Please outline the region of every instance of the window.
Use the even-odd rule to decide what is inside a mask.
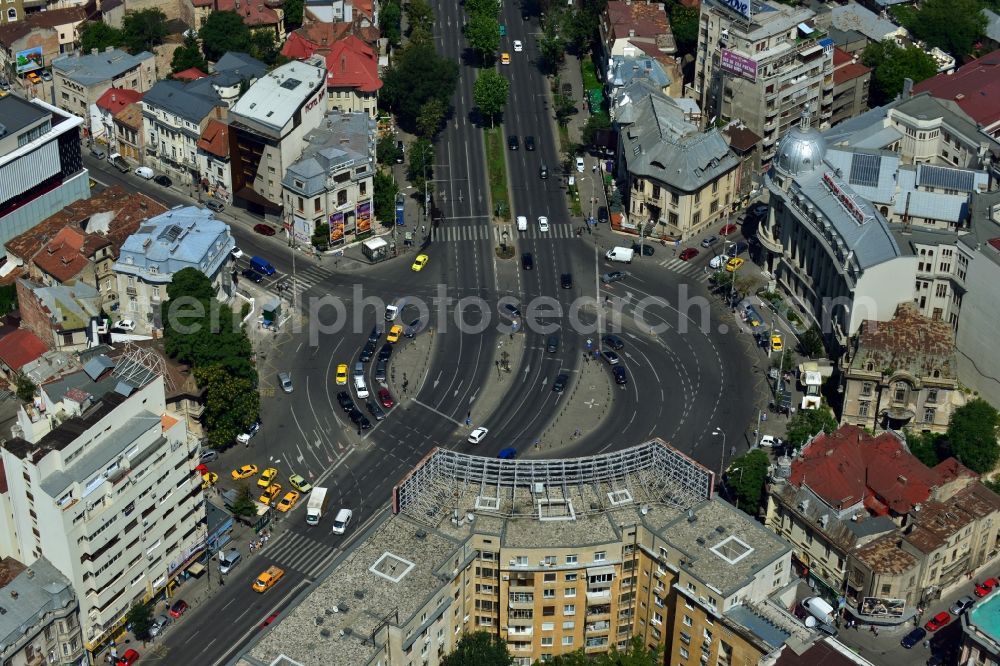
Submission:
[[[555,598],[555,590],[553,589],[547,589],[543,590],[543,598],[546,599],[551,599]]]
[[[899,402],[904,402],[906,398],[906,394],[907,386],[905,382],[896,382],[894,390],[894,401]]]
[[[575,627],[575,622],[573,621],[564,621],[562,624],[562,629],[565,630],[573,630]]]
[[[717,212],[719,208],[719,204],[718,200],[713,200],[711,203],[710,208],[710,212],[711,214],[715,214]]]
[[[314,199],[314,212],[320,212],[321,210],[321,198],[318,198]]]
[[[575,604],[565,604],[563,608],[563,615],[575,615],[576,611],[576,607]]]
[[[874,386],[873,382],[863,382],[862,386],[861,395],[864,396],[870,396],[873,394],[873,390]]]
[[[555,582],[556,580],[556,574],[554,573],[545,573],[544,576],[544,582],[548,583],[549,582]]]
[[[714,180],[712,184],[712,193],[715,194],[718,192],[718,180]]]
[[[932,423],[935,421],[936,409],[933,407],[924,407],[923,420],[926,423]]]
[[[347,204],[347,194],[346,190],[340,190],[337,194],[337,205],[340,206]]]
[[[682,647],[680,648],[679,649],[679,655],[680,655],[682,659],[687,660],[690,656],[689,652],[686,648]]]
[[[859,403],[858,414],[862,417],[866,417],[870,415],[871,402],[867,400],[860,400]]]
[[[544,557],[543,561],[546,566],[553,566],[557,565],[557,557],[552,555],[548,555]]]
[[[298,197],[297,198],[297,210],[302,211],[304,210],[304,202],[303,198],[300,196]]]
[[[699,226],[701,221],[701,212],[697,212],[693,215],[692,220],[692,225],[695,227]]]
[[[594,562],[598,562],[605,561],[606,559],[606,552],[602,551],[598,551],[600,552],[595,552],[594,557]]]
[[[567,555],[565,559],[566,564],[576,564],[578,561],[578,556],[575,554],[570,554],[572,555]]]
[[[881,587],[881,592],[882,596],[888,596],[891,592],[891,585],[889,584],[883,584]]]
[[[568,582],[573,582],[577,581],[578,578],[578,574],[574,573],[567,573],[565,576],[565,581]]]
[[[575,597],[576,595],[576,588],[574,587],[568,587],[564,589],[564,596],[567,597]]]
[[[543,622],[542,625],[542,631],[550,631],[554,630],[554,622]]]
[[[936,403],[938,399],[939,390],[935,388],[936,389],[929,389],[927,395],[926,401],[929,402]]]
[[[573,645],[574,638],[572,635],[562,636],[562,645],[565,646],[569,646]]]
[[[683,619],[683,624],[686,626],[690,627],[693,625],[693,621],[691,617],[684,614]]]
[[[528,556],[516,556],[515,561],[515,566],[528,566]]]
[[[548,636],[541,637],[540,645],[544,647],[553,645],[553,637]]]

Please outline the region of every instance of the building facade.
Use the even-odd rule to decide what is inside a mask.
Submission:
[[[19,551],[25,563],[32,564],[44,555],[79,593],[80,619],[85,646],[92,658],[125,622],[126,613],[136,601],[147,601],[164,589],[198,551],[204,536],[204,509],[200,475],[194,471],[199,449],[187,445],[184,422],[165,414],[163,379],[157,377],[138,387],[120,378],[114,379],[119,388],[98,397],[81,391],[71,392],[62,403],[61,421],[48,421],[49,431],[36,439],[14,437],[3,444],[2,452]],[[45,432],[25,422],[24,433]]]
[[[140,165],[144,164],[145,148],[145,137],[142,108],[141,103],[134,103],[127,106],[113,116],[113,134],[115,142],[114,148],[123,158],[132,163]]]
[[[834,86],[832,94],[832,109],[830,121],[830,125],[835,125],[849,118],[859,115],[868,109],[870,82],[872,69],[858,62],[860,56],[847,53],[836,47],[833,54],[833,72]]]
[[[165,172],[180,183],[187,184],[200,183],[202,176],[199,170],[197,142],[210,119],[222,120],[226,109],[208,77],[187,83],[170,80],[158,81],[142,99],[144,137],[146,149],[146,160]]]
[[[697,100],[707,117],[739,120],[762,139],[762,161],[766,166],[775,155],[778,141],[797,123],[802,108],[807,105],[816,110],[819,128],[828,127],[831,119],[834,84],[833,67],[833,42],[813,26],[815,14],[811,9],[767,1],[752,4],[754,14],[747,16],[720,0],[706,0],[701,3],[694,80],[687,96]],[[750,13],[751,3],[739,3]]]

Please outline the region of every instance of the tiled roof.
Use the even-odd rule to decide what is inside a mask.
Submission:
[[[952,74],[941,74],[916,84],[913,90],[914,94],[928,92],[936,98],[954,101],[968,115],[979,124],[987,126],[1000,120],[1000,48],[960,67]]]
[[[320,49],[328,48],[348,35],[354,35],[369,45],[374,47],[379,37],[378,28],[362,26],[360,21],[355,20],[354,22],[316,22],[307,24],[289,34],[289,39],[293,35],[308,42],[315,44]],[[305,57],[303,56],[288,56],[292,57]]]
[[[214,118],[209,120],[197,143],[198,148],[218,157],[228,157],[229,153],[228,132],[228,126],[224,123]]]
[[[378,90],[383,86],[378,74],[378,63],[376,54],[370,47],[358,38],[352,35],[348,36],[334,44],[326,58],[327,68],[327,82],[329,87],[347,87],[354,88],[362,92],[373,92]]]
[[[206,77],[208,75],[196,67],[192,67],[173,74],[173,78],[186,81],[191,81]]]
[[[729,144],[735,150],[741,153],[749,151],[760,142],[762,138],[746,127],[730,127],[722,132],[729,137]]]
[[[840,84],[862,76],[867,73],[873,71],[868,67],[855,60],[854,56],[840,49],[835,47],[833,55],[834,71],[834,84]]]
[[[33,262],[37,267],[60,283],[67,282],[79,274],[88,264],[88,260],[81,253],[84,243],[84,233],[82,229],[66,226],[59,231],[52,240],[45,245],[42,250],[35,255]]]
[[[100,96],[96,102],[97,107],[108,110],[113,116],[130,104],[140,101],[144,97],[142,93],[134,90],[111,87]]]
[[[0,340],[0,360],[14,371],[18,371],[26,364],[40,357],[47,349],[45,343],[33,333],[26,329],[17,329]]]
[[[69,8],[55,9],[29,13],[23,21],[10,22],[0,25],[0,43],[9,47],[15,41],[29,34],[38,29],[44,29],[51,30],[63,25],[79,23],[86,19],[86,11],[81,7],[67,7]]]
[[[238,14],[246,25],[251,27],[277,25],[281,19],[275,10],[259,2],[245,1],[241,3],[237,0],[210,0],[206,2],[198,2],[195,6],[213,6],[215,11],[230,11]]]
[[[667,34],[672,34],[664,6],[660,3],[630,2],[619,0],[611,0],[607,5],[607,13],[609,21],[610,37],[614,39],[622,39],[630,36],[630,31],[634,30],[635,37],[648,39]]]
[[[797,486],[806,485],[821,499],[835,509],[846,509],[872,497],[898,515],[909,513],[914,505],[927,501],[933,490],[951,479],[937,469],[930,469],[909,452],[893,434],[886,433],[873,437],[857,426],[843,426],[831,434],[820,434],[802,449],[792,465],[791,483]],[[950,469],[961,476],[975,476],[972,472],[957,463],[951,464]]]
[[[126,126],[134,129],[143,130],[142,109],[141,104],[135,103],[127,106],[115,115],[114,119]]]
[[[913,555],[900,548],[900,536],[896,533],[885,535],[858,549],[855,553],[856,558],[871,568],[873,572],[883,575],[899,575],[908,571],[917,565],[917,560]]]
[[[955,356],[955,341],[953,329],[949,323],[924,317],[910,303],[899,305],[893,319],[887,321],[865,320],[859,330],[856,349],[851,362],[851,369],[861,369],[871,363],[879,371],[890,368],[895,372],[904,372],[916,378],[931,377],[936,370],[941,379],[954,379],[957,375],[957,362]]]

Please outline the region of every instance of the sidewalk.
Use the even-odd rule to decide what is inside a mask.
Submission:
[[[531,454],[546,458],[571,456],[573,452],[573,442],[596,429],[607,414],[614,399],[613,391],[624,388],[612,384],[610,372],[606,363],[583,350],[578,350],[585,360],[579,360],[579,371],[570,372],[570,386],[560,399],[560,410],[542,433],[537,451]]]

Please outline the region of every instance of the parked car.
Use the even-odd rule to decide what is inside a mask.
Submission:
[[[134,171],[135,175],[147,180],[153,179],[155,174],[151,168],[143,166],[135,167]]]
[[[206,207],[215,212],[219,212],[223,211],[225,207],[224,203],[215,199],[210,199],[205,203]]]
[[[621,350],[624,346],[624,342],[618,336],[612,335],[605,335],[602,339],[603,343],[607,346],[614,350]]]
[[[135,324],[134,320],[128,319],[122,319],[115,323],[112,328],[119,331],[131,332],[135,330]]]
[[[718,236],[713,235],[706,238],[701,241],[701,246],[704,248],[709,248],[718,242],[719,239]]]
[[[380,348],[378,356],[379,360],[388,360],[391,356],[393,349],[393,344],[387,342]]]
[[[354,402],[349,393],[345,391],[342,391],[337,393],[337,400],[340,406],[346,413],[350,413],[355,407]]]
[[[256,233],[266,236],[274,236],[276,232],[274,228],[269,225],[261,223],[257,223],[259,224],[255,224],[253,228]]]
[[[384,419],[386,415],[382,408],[378,404],[374,399],[369,399],[366,403],[366,407],[371,415],[376,421],[380,421]]]
[[[904,648],[909,649],[921,642],[926,637],[927,633],[925,629],[917,627],[910,632],[901,640],[901,644]]]
[[[636,254],[640,254],[642,256],[654,256],[654,248],[651,244],[647,243],[633,243],[632,249]]]
[[[620,359],[619,355],[615,351],[606,350],[601,352],[602,358],[610,365],[615,365],[619,363]]]
[[[394,400],[391,395],[387,388],[381,388],[378,392],[378,399],[382,407],[386,409],[390,409],[395,405]]]
[[[626,385],[628,381],[627,375],[625,369],[620,365],[613,365],[612,368],[612,373],[614,377],[616,384],[621,385]]]
[[[723,236],[727,236],[737,231],[738,227],[736,224],[731,224],[731,223],[723,226],[719,231],[719,235]]]
[[[170,606],[169,612],[170,616],[174,618],[179,618],[190,608],[186,601],[182,600],[178,600]]]
[[[165,175],[160,174],[154,177],[153,181],[164,187],[171,187],[172,183],[171,179]]]
[[[950,611],[953,615],[958,616],[962,615],[966,611],[974,604],[975,600],[974,596],[966,595],[957,600],[951,607]]]
[[[575,167],[577,172],[583,173],[585,169],[585,162],[583,156],[577,156],[575,159]]]
[[[403,163],[405,150],[403,141],[397,139],[396,146],[397,148],[395,162],[398,163]]]
[[[151,637],[155,637],[162,633],[171,622],[170,618],[166,614],[161,614],[152,620],[149,632]]]
[[[983,597],[989,594],[998,584],[997,578],[991,577],[980,583],[975,586],[974,594],[978,597]]]
[[[695,248],[686,248],[679,253],[679,258],[683,261],[689,261],[695,257],[699,254],[699,250]]]
[[[116,662],[116,666],[133,666],[138,660],[140,656],[139,654],[135,649],[129,648],[123,654]]]
[[[242,276],[256,283],[260,283],[264,280],[264,276],[260,273],[251,268],[246,268],[241,272]]]
[[[946,611],[941,611],[929,620],[924,626],[927,631],[932,632],[936,631],[950,623],[952,618],[950,613]]]
[[[215,449],[205,449],[201,451],[199,458],[201,464],[213,462],[218,459],[219,455],[218,451]]]

